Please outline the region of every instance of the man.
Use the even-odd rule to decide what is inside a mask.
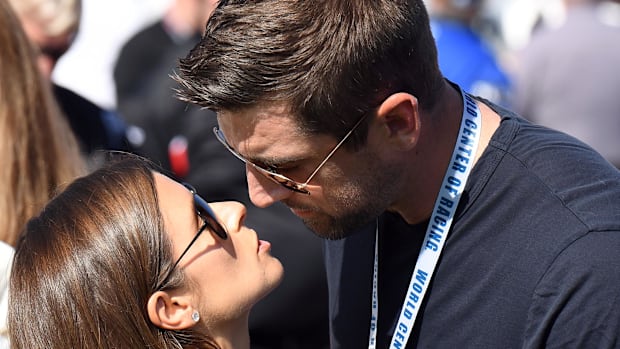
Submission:
[[[620,173],[591,148],[563,134],[528,123],[516,115],[483,100],[469,96],[441,76],[427,13],[421,0],[302,1],[293,0],[222,1],[208,22],[205,36],[181,63],[182,98],[218,112],[216,135],[236,156],[245,161],[248,186],[252,202],[263,208],[281,200],[317,234],[331,241],[325,243],[330,299],[331,348],[538,348],[542,347],[607,348],[619,346],[620,304],[618,297],[620,277]]]

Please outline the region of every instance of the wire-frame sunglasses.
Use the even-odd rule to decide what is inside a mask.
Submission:
[[[255,164],[245,158],[228,144],[224,134],[217,126],[212,129],[219,142],[223,144],[227,150],[244,163],[251,166],[264,176],[276,183],[292,191],[309,195],[311,194],[306,188],[310,182],[323,166],[340,147],[353,133],[365,118],[368,114],[364,114],[339,142],[336,145],[327,155],[324,159],[309,176],[306,181],[302,183],[291,179],[283,175]]]

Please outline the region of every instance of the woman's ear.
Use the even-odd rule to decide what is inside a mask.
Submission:
[[[421,125],[418,100],[413,95],[406,93],[396,93],[389,96],[380,106],[377,113],[377,119],[386,131],[387,142],[394,143],[400,147],[410,148],[416,144],[419,138]]]
[[[158,291],[149,297],[147,305],[147,310],[150,320],[154,325],[163,329],[172,330],[180,330],[189,328],[195,325],[197,321],[196,319],[197,309],[191,305],[191,300],[189,296],[171,296],[168,292],[162,291]]]

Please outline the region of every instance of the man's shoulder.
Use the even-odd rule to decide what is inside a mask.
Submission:
[[[494,182],[497,186],[503,183],[512,186],[506,189],[514,196],[521,196],[524,202],[537,202],[539,207],[543,200],[554,203],[555,213],[579,220],[586,230],[620,229],[620,172],[591,147],[579,140],[562,132],[531,123],[515,114],[498,109],[498,113],[503,116],[502,122],[491,142],[487,158],[498,159],[489,166],[489,161],[483,161],[488,167],[486,172],[502,179]],[[520,211],[527,211],[529,207],[520,207]]]

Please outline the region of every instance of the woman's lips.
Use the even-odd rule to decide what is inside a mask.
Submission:
[[[267,241],[263,240],[259,240],[258,243],[257,251],[260,253],[261,252],[265,252],[269,251],[271,247],[271,243]]]

